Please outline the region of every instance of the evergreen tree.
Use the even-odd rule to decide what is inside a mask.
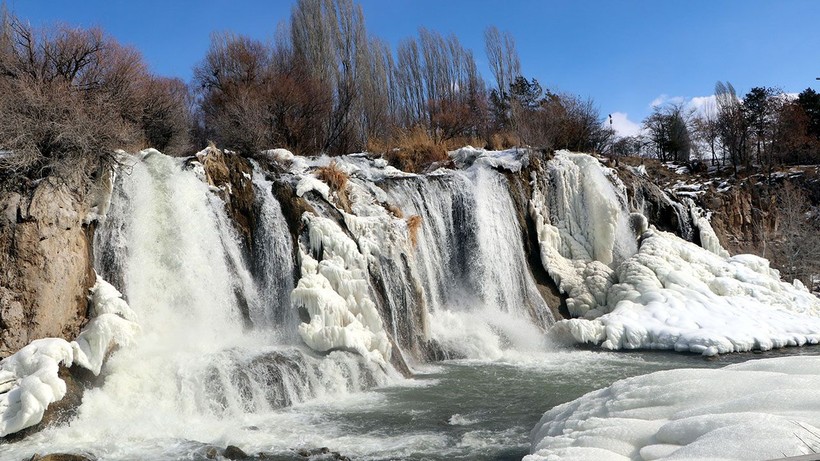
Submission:
[[[810,88],[808,88],[800,93],[797,100],[798,103],[809,118],[809,134],[814,136],[815,138],[820,139],[820,94]]]

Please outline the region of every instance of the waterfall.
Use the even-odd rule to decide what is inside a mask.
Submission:
[[[253,180],[256,199],[252,263],[259,282],[261,309],[252,319],[256,325],[278,326],[278,330],[290,340],[295,340],[295,334],[298,321],[295,310],[291,308],[290,294],[294,287],[294,254],[292,240],[279,203],[272,195],[272,182],[265,179],[259,167],[255,164]]]
[[[395,179],[380,184],[386,191],[390,202],[396,204],[406,215],[421,215],[422,225],[415,250],[407,257],[412,270],[392,275],[393,280],[417,273],[424,291],[424,307],[430,311],[430,337],[443,348],[444,356],[479,358],[497,358],[509,350],[534,350],[542,347],[538,326],[545,327],[551,320],[548,307],[538,292],[527,264],[523,246],[521,226],[511,195],[508,180],[499,171],[478,164],[464,171],[456,171],[422,177]],[[414,286],[408,280],[403,286]]]
[[[287,301],[292,283],[291,246],[281,212],[270,191],[270,184],[260,177],[254,179],[260,199],[256,259],[265,258],[255,279],[223,203],[197,174],[197,168],[185,168],[182,161],[150,150],[128,159],[130,164],[121,168],[108,218],[101,224],[95,246],[97,269],[118,282],[143,330],[134,344],[113,354],[103,369],[104,383],[100,388],[86,393],[78,419],[54,437],[54,446],[69,445],[88,437],[109,445],[99,450],[116,450],[117,441],[140,439],[206,440],[223,431],[227,420],[259,413],[319,396],[360,391],[386,382],[387,374],[379,367],[349,352],[335,352],[320,358],[290,341],[284,331],[296,325]]]

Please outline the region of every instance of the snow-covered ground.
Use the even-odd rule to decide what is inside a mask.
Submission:
[[[608,387],[588,394],[546,412],[531,434],[531,453],[523,461],[622,460],[733,460],[772,459],[820,452],[820,357],[784,357],[751,361],[714,370],[702,369],[681,369],[657,372],[619,381]]]

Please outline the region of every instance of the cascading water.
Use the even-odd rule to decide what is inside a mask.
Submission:
[[[252,318],[255,325],[277,326],[279,331],[289,339],[294,341],[298,318],[291,306],[290,294],[294,287],[294,254],[292,240],[279,204],[272,194],[272,182],[265,179],[256,165],[253,178],[256,201],[256,222],[254,226],[252,265],[259,281],[260,301],[262,308]]]
[[[321,358],[286,340],[289,336],[275,330],[295,327],[288,304],[282,305],[289,295],[289,242],[282,241],[284,221],[266,182],[257,177],[260,214],[258,227],[268,229],[260,234],[280,236],[260,243],[260,252],[279,267],[263,264],[259,283],[255,283],[222,202],[191,168],[185,170],[183,162],[150,150],[128,160],[131,165],[121,169],[108,218],[100,226],[95,249],[99,270],[120,283],[124,295],[137,316],[142,332],[133,345],[112,355],[103,370],[104,382],[100,388],[87,391],[77,419],[69,426],[47,430],[30,438],[32,444],[47,438],[51,449],[91,449],[99,456],[114,458],[175,458],[174,450],[189,451],[203,441],[217,441],[242,428],[240,422],[278,408],[325,395],[354,392],[387,382],[384,369],[348,352],[334,352]],[[247,314],[255,325],[248,328]]]
[[[412,270],[407,274],[417,274],[425,290],[424,303],[430,314],[430,335],[443,349],[445,355],[479,358],[498,358],[507,350],[521,351],[543,349],[538,326],[545,328],[552,320],[548,307],[538,292],[524,256],[521,230],[507,180],[501,173],[486,167],[477,166],[464,171],[457,171],[423,177],[395,179],[383,182],[391,203],[395,203],[407,215],[420,215],[422,224],[415,249],[409,259]],[[402,274],[395,274],[393,278],[401,278]]]
[[[595,157],[564,152],[532,161],[524,151],[485,152],[466,147],[451,156],[460,168],[423,175],[405,174],[362,154],[333,160],[348,175],[346,188],[322,182],[311,166],[331,167],[329,158],[297,159],[283,151],[290,173],[267,176],[259,165],[243,179],[252,182],[254,198],[248,243],[241,240],[225,207],[234,212],[231,186],[216,187],[206,171],[218,161],[206,151],[185,162],[149,150],[136,157],[124,156],[107,216],[95,230],[95,270],[122,291],[131,308],[123,303],[115,289],[101,280],[93,298],[105,298],[122,308],[102,315],[125,317],[140,324],[102,369],[103,384],[86,392],[78,416],[67,425],[51,427],[0,449],[0,460],[30,459],[33,452],[89,451],[100,459],[207,459],[226,455],[223,446],[236,444],[249,453],[265,452],[288,459],[304,459],[296,450],[329,446],[357,459],[520,459],[530,447],[526,435],[543,410],[623,377],[676,366],[716,366],[718,362],[699,362],[692,356],[564,351],[548,344],[544,330],[553,320],[539,289],[550,288],[543,272],[534,276],[525,249],[539,248],[542,265],[565,296],[567,308],[578,319],[562,320],[549,329],[581,341],[607,341],[603,347],[630,347],[652,338],[625,308],[643,302],[655,309],[675,308],[675,315],[659,315],[667,323],[697,299],[710,308],[726,297],[752,293],[769,305],[792,302],[807,311],[820,309],[809,293],[780,282],[764,261],[750,257],[725,258],[705,215],[691,203],[686,204],[701,241],[712,253],[651,229],[644,215],[630,212],[624,184]],[[19,374],[4,372],[0,386],[6,401],[23,408],[14,392]],[[690,325],[724,315],[716,310],[708,319],[692,308]],[[405,381],[393,370],[409,364],[416,378]],[[817,342],[812,332],[785,341]],[[788,344],[777,336],[759,348]],[[705,347],[696,332],[689,350]],[[444,358],[467,358],[430,365],[425,362]],[[706,281],[689,284],[689,271]],[[760,318],[770,314],[770,306],[760,306]],[[812,322],[794,315],[802,328]],[[84,332],[84,345],[97,337]]]

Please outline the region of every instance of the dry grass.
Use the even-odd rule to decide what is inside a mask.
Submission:
[[[351,212],[351,208],[350,199],[347,191],[348,175],[340,168],[334,159],[328,166],[318,168],[315,172],[318,179],[326,183],[335,197],[337,205],[347,212]]]
[[[511,148],[520,145],[517,138],[513,133],[507,132],[499,132],[492,134],[488,147],[493,150],[502,150]]]
[[[335,192],[344,191],[346,187],[348,179],[348,175],[339,167],[335,160],[332,160],[328,166],[320,167],[315,171],[316,177],[330,186],[331,190]]]
[[[417,215],[412,215],[406,219],[406,221],[408,228],[410,240],[413,247],[416,247],[418,242],[418,235],[421,228],[422,222],[421,216]]]
[[[403,219],[404,218],[404,214],[402,210],[397,206],[393,204],[389,204],[385,203],[384,208],[395,217],[399,219]]]
[[[418,173],[422,173],[434,163],[449,163],[446,144],[437,143],[421,126],[410,130],[399,132],[391,141],[374,140],[369,143],[369,147],[372,152],[383,153],[385,159],[393,166],[403,171]]]

